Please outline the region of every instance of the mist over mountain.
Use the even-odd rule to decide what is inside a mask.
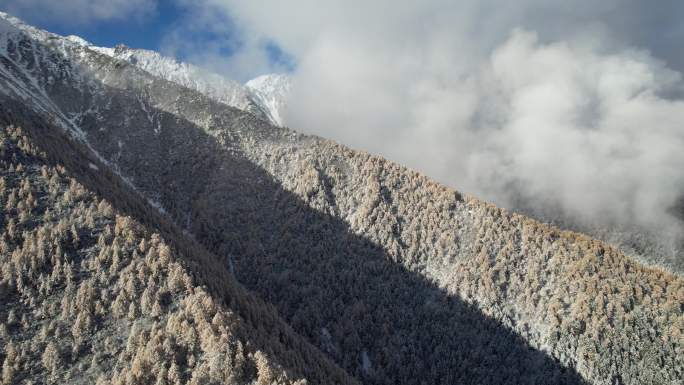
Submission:
[[[437,0],[397,4],[391,1],[331,1],[324,4],[303,0],[286,5],[273,1],[254,3],[235,0],[205,0],[195,6],[191,24],[220,30],[220,20],[230,20],[242,35],[253,36],[240,51],[224,59],[226,67],[254,56],[253,68],[262,68],[257,55],[259,40],[272,40],[298,60],[292,75],[292,94],[283,120],[289,126],[382,155],[413,168],[455,188],[488,199],[504,207],[599,237],[635,254],[681,270],[684,229],[678,203],[684,194],[682,119],[684,115],[683,57],[678,43],[684,38],[680,15],[684,12],[681,2],[665,1],[656,6],[638,1],[520,1],[515,4],[498,0],[449,2]],[[190,47],[178,42],[190,57],[207,57],[212,47]]]
[[[3,13],[0,17],[0,203],[2,230],[0,243],[0,339],[3,382],[131,384],[229,383],[250,384],[455,384],[668,384],[684,378],[684,279],[664,266],[648,266],[607,243],[536,221],[452,189],[386,159],[291,130],[296,105],[308,100],[299,77],[266,76],[242,85],[146,50],[94,47],[79,38],[50,34]],[[517,116],[496,130],[486,147],[495,154],[479,158],[496,169],[498,152],[517,160],[499,171],[517,176],[514,181],[484,179],[483,185],[509,185],[512,206],[581,224],[599,213],[576,217],[569,202],[582,199],[583,190],[556,196],[565,179],[560,170],[582,179],[559,160],[559,174],[548,185],[536,186],[535,157],[542,151],[570,156],[575,138],[569,133],[567,148],[542,148],[546,142],[516,142],[521,126],[548,127],[573,107],[573,81],[562,94],[544,91],[550,67],[563,85],[568,75],[587,88],[618,65],[644,76],[640,82],[610,78],[604,91],[618,101],[589,137],[623,125],[639,141],[616,142],[608,135],[605,148],[577,153],[577,168],[617,157],[631,166],[642,164],[617,150],[658,144],[662,156],[647,163],[654,172],[630,179],[635,199],[625,201],[621,185],[614,186],[614,204],[599,212],[608,217],[636,202],[647,202],[629,209],[637,227],[658,223],[660,206],[677,200],[673,128],[678,120],[678,99],[647,91],[662,83],[664,91],[677,82],[677,75],[638,52],[631,61],[600,56],[568,46],[538,43],[532,34],[519,31],[492,58],[492,73],[507,86],[488,95],[501,110],[476,116]],[[376,116],[358,114],[358,124],[374,125],[393,107],[396,114],[410,113],[381,94],[354,93]],[[331,113],[350,105],[346,93],[342,99],[320,98],[308,105],[323,127],[337,127],[342,116]],[[672,124],[657,126],[649,143],[637,129],[652,112],[651,107],[671,112]],[[585,180],[587,202],[611,185],[592,176]],[[444,128],[433,104],[420,116],[426,127]],[[374,88],[363,76],[350,83],[343,70],[339,79],[352,90]],[[526,113],[536,99],[558,103],[540,115]],[[520,63],[519,51],[533,51],[531,66]],[[672,177],[673,190],[658,188],[663,177]],[[598,64],[607,70],[593,73],[580,64]],[[643,190],[641,181],[653,175],[653,189]],[[522,87],[530,78],[539,80],[539,87]],[[661,256],[644,253],[643,257],[654,262]],[[445,112],[460,114],[445,102]],[[624,101],[624,92],[637,95]]]

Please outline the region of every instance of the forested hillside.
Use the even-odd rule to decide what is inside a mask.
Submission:
[[[0,218],[2,222],[0,241],[0,356],[3,384],[33,383],[164,384],[256,383],[260,384],[355,383],[291,331],[268,306],[245,292],[215,259],[201,247],[177,233],[138,198],[127,191],[97,160],[88,160],[85,150],[60,140],[61,133],[4,125],[0,135]],[[148,224],[159,223],[156,229],[122,213],[106,200],[88,190],[78,179],[103,188],[125,210],[148,214],[144,219]],[[61,156],[70,156],[70,167],[83,161],[83,167],[70,168],[54,161]],[[37,146],[31,136],[41,134],[38,142],[49,147]],[[172,235],[174,239],[169,243],[164,237]]]

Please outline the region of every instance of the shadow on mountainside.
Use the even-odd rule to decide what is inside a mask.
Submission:
[[[278,364],[282,364],[291,376],[307,378],[310,383],[353,384],[357,382],[313,346],[307,342],[279,317],[273,307],[243,288],[227,270],[224,264],[162,214],[104,164],[88,149],[78,141],[68,139],[62,129],[48,122],[17,102],[5,99],[0,94],[0,124],[17,126],[39,150],[45,151],[47,164],[54,166],[63,165],[68,174],[92,192],[111,203],[118,213],[132,217],[152,231],[157,232],[186,259],[180,261],[199,285],[203,285],[218,303],[226,305],[230,311],[238,314],[247,326],[238,328],[238,335],[248,343],[246,350],[252,353],[258,350],[273,356]]]
[[[273,305],[294,330],[331,357],[340,366],[366,384],[583,384],[583,380],[573,369],[564,367],[546,354],[529,346],[525,340],[476,308],[447,293],[423,277],[391,259],[381,247],[353,233],[343,220],[314,210],[297,196],[286,190],[267,172],[225,145],[232,139],[220,133],[215,137],[178,115],[156,109],[153,114],[158,121],[146,123],[141,111],[128,111],[126,117],[140,123],[136,132],[123,132],[112,123],[92,121],[83,125],[94,148],[110,161],[115,161],[122,173],[151,198],[159,201],[178,226],[190,231],[199,243],[222,259],[205,270],[200,277],[208,281],[219,279],[224,274],[208,270],[233,271],[239,282]],[[145,223],[149,223],[149,204],[130,204],[130,198],[118,190],[124,184],[105,180],[81,160],[74,160],[68,148],[55,148],[59,138],[46,139],[46,133],[54,128],[35,120],[27,130],[85,186],[111,200],[115,207]],[[119,89],[110,89],[115,105],[118,97],[123,104],[127,95]],[[114,143],[122,138],[128,142],[118,146]],[[223,302],[233,304],[230,298],[219,298]],[[218,283],[207,282],[209,286],[220,287]],[[161,134],[153,129],[158,122]],[[14,108],[5,102],[3,109]],[[8,123],[22,123],[20,118]]]

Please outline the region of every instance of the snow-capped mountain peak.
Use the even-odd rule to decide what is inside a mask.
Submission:
[[[84,47],[88,47],[92,46],[92,44],[84,39],[78,36],[74,35],[70,35],[65,37],[65,39],[74,43],[80,45]]]
[[[284,108],[286,107],[286,101],[291,89],[291,80],[289,76],[282,74],[269,74],[260,76],[247,82],[245,85],[250,92],[256,102],[263,107],[268,114],[268,118],[277,125],[281,126],[284,124],[283,117]]]
[[[17,36],[22,34],[26,35],[29,39],[40,41],[44,41],[60,39],[71,44],[71,40],[44,30],[39,29],[35,27],[25,23],[21,20],[7,13],[0,11],[0,34],[9,35]]]

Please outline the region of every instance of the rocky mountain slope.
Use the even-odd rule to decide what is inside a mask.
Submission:
[[[92,153],[98,169],[111,170],[182,230],[182,235],[206,248],[211,268],[229,270],[239,283],[273,306],[294,331],[319,350],[308,353],[326,355],[355,379],[368,384],[441,384],[464,383],[493,384],[656,384],[675,383],[684,376],[684,280],[662,269],[645,267],[606,244],[576,233],[565,232],[461,194],[384,159],[272,125],[262,119],[65,38],[26,28],[7,18],[0,22],[0,84],[4,100],[0,113],[7,115],[22,108],[69,143],[77,143]],[[95,173],[82,160],[71,160],[76,175]],[[151,213],[133,208],[130,213],[142,222]],[[312,378],[336,371],[315,367],[308,376]]]
[[[234,81],[213,73],[209,73],[189,64],[180,62],[161,55],[156,52],[142,49],[133,49],[123,45],[118,45],[113,48],[107,48],[90,46],[89,48],[117,59],[126,61],[151,74],[200,92],[217,101],[242,110],[248,111],[263,118],[268,118],[267,113],[251,96],[248,89]]]
[[[151,74],[199,92],[221,103],[249,112],[278,126],[283,126],[282,113],[290,86],[288,76],[283,74],[276,74],[264,75],[249,81],[244,85],[238,83],[221,75],[201,69],[191,64],[181,62],[161,55],[157,52],[143,49],[134,49],[121,44],[112,48],[95,46],[78,36],[67,36],[66,40],[111,57],[117,59],[125,61]]]

